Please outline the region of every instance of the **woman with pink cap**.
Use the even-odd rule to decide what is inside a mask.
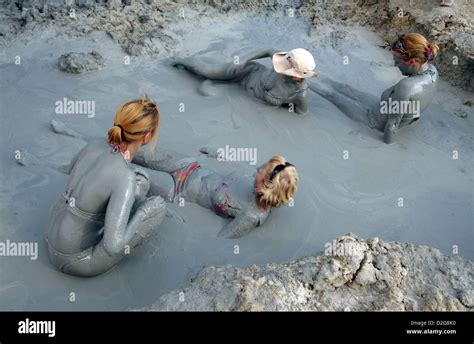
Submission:
[[[250,53],[239,59],[238,63],[230,63],[218,64],[206,62],[195,58],[176,58],[171,64],[176,67],[183,67],[191,72],[209,80],[238,82],[252,94],[256,97],[274,106],[288,106],[290,110],[300,114],[307,112],[307,101],[306,96],[307,86],[304,79],[316,76],[314,58],[310,52],[299,47],[288,52],[278,52],[272,49],[264,49]],[[272,57],[273,69],[267,67],[255,61],[255,60],[268,57]]]

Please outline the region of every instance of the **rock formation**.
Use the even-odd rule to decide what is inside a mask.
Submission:
[[[153,305],[141,310],[176,311],[466,311],[474,309],[474,263],[456,255],[452,256],[443,255],[439,250],[430,247],[392,242],[383,242],[376,238],[371,240],[362,240],[351,233],[328,243],[324,254],[317,256],[309,256],[284,264],[270,264],[263,266],[254,266],[244,269],[228,266],[219,267],[209,266],[202,269],[187,287],[173,291],[163,296]]]

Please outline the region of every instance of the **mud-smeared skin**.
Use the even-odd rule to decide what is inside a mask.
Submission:
[[[321,78],[316,82],[310,81],[309,88],[330,101],[351,118],[379,131],[384,133],[384,143],[392,143],[399,128],[406,126],[415,122],[413,118],[414,113],[384,114],[380,112],[382,101],[403,101],[419,101],[420,115],[430,103],[435,95],[438,77],[438,73],[436,67],[430,64],[428,64],[419,71],[408,70],[398,65],[403,74],[409,76],[400,81],[395,85],[385,90],[381,95],[380,100],[369,94],[360,91],[346,84],[340,83],[327,78]]]
[[[255,173],[247,174],[237,171],[224,175],[201,166],[189,174],[182,192],[177,194],[173,192],[174,188],[160,195],[164,197],[173,194],[172,200],[179,202],[181,197],[186,202],[196,203],[203,207],[211,209],[221,216],[233,219],[219,232],[219,236],[230,238],[238,238],[247,234],[266,220],[270,211],[262,212],[257,206],[254,189],[255,181]],[[184,171],[196,160],[189,158],[185,158],[174,152],[168,152],[162,155],[162,160],[149,160],[142,149],[132,162],[150,169],[170,173],[177,184],[176,171]],[[153,176],[150,180],[154,185]]]
[[[81,150],[71,163],[68,171],[70,176],[65,194],[61,195],[51,210],[46,235],[52,263],[61,271],[68,274],[85,277],[95,276],[106,272],[116,265],[121,259],[144,241],[161,223],[166,213],[165,201],[160,197],[146,197],[150,187],[146,172],[135,169],[118,153],[113,153],[110,146],[105,139],[94,139]]]
[[[290,77],[277,73],[273,70],[259,63],[252,61],[261,58],[272,57],[276,50],[272,49],[262,49],[249,54],[241,58],[238,64],[232,63],[221,64],[205,62],[196,57],[186,58],[177,58],[173,60],[172,65],[177,67],[180,66],[195,74],[210,80],[219,81],[239,82],[249,93],[273,106],[289,106],[291,110],[299,114],[305,113],[308,107],[306,96],[307,86],[305,81],[299,82],[294,80]]]

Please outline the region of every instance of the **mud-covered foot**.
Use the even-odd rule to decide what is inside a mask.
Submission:
[[[56,120],[52,119],[54,120],[51,120],[51,127],[52,129],[55,133],[73,137],[76,138],[83,139],[83,135],[72,129],[67,127],[62,121]]]

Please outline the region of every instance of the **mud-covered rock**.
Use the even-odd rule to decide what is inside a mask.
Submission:
[[[93,51],[88,53],[74,53],[74,52],[66,54],[60,56],[58,60],[58,67],[61,71],[69,73],[80,74],[101,69],[106,65],[103,58],[97,51]]]
[[[306,257],[284,264],[270,264],[263,266],[254,266],[244,269],[229,266],[217,267],[211,266],[203,268],[187,287],[173,291],[163,296],[154,304],[141,310],[236,311],[330,311],[463,311],[474,310],[474,263],[459,256],[446,256],[436,249],[429,247],[394,242],[386,243],[377,239],[363,240],[350,233],[328,244],[323,255]]]

